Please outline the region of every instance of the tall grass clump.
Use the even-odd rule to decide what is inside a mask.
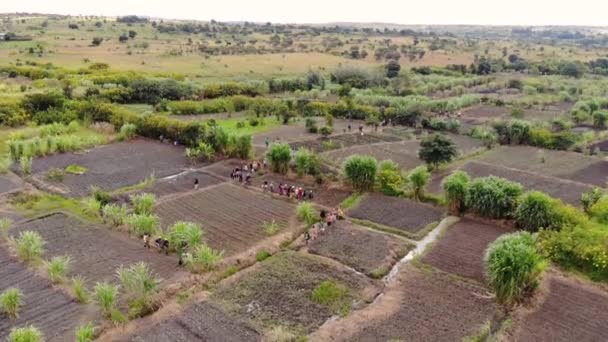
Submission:
[[[13,222],[10,218],[4,218],[0,219],[0,232],[3,238],[3,239],[8,240],[9,238],[9,232]]]
[[[314,206],[311,202],[302,202],[297,205],[296,211],[296,216],[300,221],[305,223],[310,226],[318,221],[318,215],[316,214],[316,210]]]
[[[500,237],[489,246],[484,257],[487,278],[489,285],[494,291],[499,302],[506,305],[511,305],[524,300],[526,296],[531,295],[534,290],[538,285],[538,280],[546,266],[546,262],[542,257],[537,250],[535,237],[527,232],[518,232],[504,235]]]
[[[193,248],[204,243],[204,235],[201,226],[195,223],[189,222],[180,221],[171,226],[168,232],[168,238],[171,249],[177,251],[181,251],[181,245],[186,244],[189,248]]]
[[[132,204],[133,202],[133,207],[135,214],[142,215],[148,215],[152,214],[153,209],[156,199],[155,194],[145,193],[134,195],[130,197]]]
[[[371,190],[373,187],[375,182],[378,165],[376,159],[370,156],[353,155],[344,162],[342,168],[346,178],[356,190],[362,191]]]
[[[96,186],[91,186],[91,196],[101,204],[101,206],[104,206],[108,204],[112,201],[112,197],[109,192],[106,191]]]
[[[75,333],[76,342],[92,342],[94,339],[94,327],[91,323],[87,323],[89,324],[79,326],[76,330]]]
[[[32,158],[28,156],[21,156],[19,160],[21,171],[22,171],[24,175],[31,175],[32,171]]]
[[[16,328],[18,327],[12,328],[9,334],[8,341],[11,342],[44,342],[44,336],[41,331],[32,325],[28,325],[30,326]]]
[[[52,257],[50,261],[45,261],[44,265],[46,269],[48,277],[49,277],[52,283],[57,284],[62,283],[66,280],[66,276],[69,272],[72,261],[69,256],[56,256]]]
[[[155,234],[158,230],[160,225],[158,216],[154,215],[138,214],[132,214],[127,217],[126,221],[130,231],[140,237],[147,233],[151,236]]]
[[[331,280],[325,280],[313,289],[311,296],[312,301],[330,308],[335,311],[339,311],[341,314],[350,311],[350,307],[349,292],[348,288]]]
[[[97,217],[101,214],[102,204],[98,200],[93,197],[86,197],[88,198],[84,198],[81,202],[83,207],[83,211],[87,214],[92,216]]]
[[[270,164],[272,171],[278,173],[283,174],[287,174],[290,161],[291,161],[291,147],[286,143],[272,143],[266,152],[266,156]]]
[[[541,192],[537,191],[531,191],[523,195],[521,199],[514,216],[517,226],[531,232],[535,232],[543,228],[554,228],[559,226],[561,221],[557,211],[558,206],[560,206],[560,202]]]
[[[124,141],[132,139],[135,135],[137,130],[137,126],[134,124],[126,123],[121,126],[118,136],[119,141]]]
[[[152,311],[154,306],[153,303],[153,296],[157,293],[160,280],[152,271],[147,263],[140,262],[126,267],[121,266],[117,271],[117,276],[120,281],[121,285],[124,290],[129,302],[129,316],[133,318],[142,316]]]
[[[264,232],[267,236],[271,236],[274,235],[281,230],[281,228],[279,224],[274,220],[273,220],[269,222],[263,222],[263,226],[262,227]]]
[[[103,219],[105,223],[109,224],[114,227],[118,227],[124,224],[127,216],[127,208],[124,204],[120,206],[116,204],[107,204],[102,208]]]
[[[41,258],[44,253],[44,246],[46,243],[42,238],[37,232],[29,231],[25,231],[20,233],[18,238],[14,240],[12,244],[18,257],[25,262],[30,262],[35,261]]]
[[[89,295],[85,285],[85,280],[82,276],[77,276],[72,278],[72,291],[75,297],[78,302],[84,304],[89,302]]]
[[[421,200],[424,198],[425,190],[430,178],[430,174],[426,166],[419,166],[410,171],[408,175],[408,179],[412,192],[412,197],[417,200]]]
[[[113,311],[115,311],[119,292],[119,287],[106,282],[97,282],[94,288],[94,293],[96,300],[102,311],[106,316],[110,317]]]
[[[523,189],[521,184],[509,181],[500,177],[490,176],[489,177],[477,178],[470,183],[466,197],[466,206],[481,216],[497,219],[509,218],[513,216],[517,207],[517,199],[522,193]]]
[[[461,213],[465,210],[465,202],[470,180],[468,174],[462,171],[455,171],[443,180],[441,184],[449,207],[450,212],[457,215]]]
[[[20,289],[14,288],[9,288],[0,293],[0,308],[2,312],[12,319],[15,319],[19,317],[19,313],[23,304],[23,294]]]
[[[192,249],[185,259],[185,263],[190,271],[196,273],[200,273],[210,271],[215,269],[217,265],[223,258],[224,251],[218,251],[214,250],[206,244],[201,244]]]

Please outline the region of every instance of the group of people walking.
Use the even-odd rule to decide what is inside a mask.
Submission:
[[[321,210],[320,215],[320,219],[317,223],[313,224],[309,230],[304,233],[304,239],[306,244],[317,239],[320,234],[324,233],[326,229],[328,229],[334,225],[337,220],[344,220],[345,218],[344,214],[340,206],[329,211]]]
[[[262,185],[262,190],[265,192],[275,193],[281,196],[285,196],[289,198],[293,198],[299,200],[312,200],[314,196],[312,190],[307,190],[302,187],[298,187],[284,183],[280,183],[275,187],[273,182],[264,181]]]
[[[251,181],[253,174],[261,168],[267,169],[267,163],[265,159],[262,162],[254,161],[248,164],[246,164],[241,167],[237,167],[232,170],[230,177],[233,180],[238,180],[239,183],[245,183],[245,185],[251,185]]]

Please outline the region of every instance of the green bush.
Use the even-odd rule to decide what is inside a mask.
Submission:
[[[375,181],[377,170],[377,160],[370,156],[352,155],[343,164],[342,168],[347,180],[348,180],[355,189],[363,191],[372,189]]]
[[[21,156],[19,160],[21,170],[24,175],[31,175],[32,171],[32,158],[27,156]]]
[[[103,219],[105,223],[109,224],[114,227],[118,227],[124,224],[127,216],[127,208],[124,204],[120,206],[116,204],[107,204],[102,208]]]
[[[158,288],[161,280],[153,273],[148,264],[143,262],[139,262],[128,267],[121,266],[117,271],[117,275],[128,299],[131,310],[130,317],[138,317],[149,312],[153,307],[153,296],[158,292]],[[133,310],[134,306],[138,310]]]
[[[102,311],[105,315],[109,317],[115,309],[116,307],[119,291],[118,287],[106,282],[97,282],[94,288],[94,292],[96,300]]]
[[[274,220],[273,220],[269,222],[264,222],[262,227],[264,232],[267,236],[271,236],[276,234],[277,233],[281,230],[281,226]]]
[[[404,191],[402,190],[405,185],[405,181],[401,173],[401,172],[390,169],[385,169],[378,172],[377,179],[378,185],[382,193],[389,196],[398,196]]]
[[[124,141],[131,140],[135,135],[137,130],[137,126],[134,124],[130,123],[126,123],[121,126],[118,136],[119,141]]]
[[[267,158],[273,171],[282,174],[287,174],[290,161],[291,161],[291,149],[289,144],[283,143],[272,143],[269,147],[266,153]]]
[[[190,249],[195,248],[195,247],[204,243],[204,235],[201,226],[195,223],[179,221],[169,228],[168,235],[168,239],[170,244],[170,248],[175,251],[179,252],[183,243],[186,243]]]
[[[132,214],[125,218],[130,231],[140,237],[147,233],[152,237],[158,231],[160,223],[158,216],[154,215],[138,214]]]
[[[12,319],[16,319],[19,317],[19,313],[23,304],[23,294],[20,289],[14,288],[6,288],[0,295],[0,310],[10,318]]]
[[[320,173],[320,162],[317,156],[307,148],[301,147],[296,153],[294,158],[295,166],[296,171],[299,178],[307,174],[310,175],[316,175]]]
[[[426,166],[419,166],[410,171],[408,175],[408,180],[412,189],[412,198],[419,200],[423,199],[426,187],[430,178],[430,174]]]
[[[560,204],[558,200],[556,200],[541,192],[536,191],[532,191],[527,193],[522,197],[515,213],[515,219],[517,226],[531,232],[535,232],[542,228],[558,228],[560,224],[560,218],[556,210]]]
[[[580,201],[583,206],[583,208],[588,214],[591,207],[600,200],[604,194],[604,191],[600,188],[595,188],[586,192],[581,195],[581,197]]]
[[[44,246],[46,243],[42,238],[37,232],[29,231],[25,231],[20,233],[18,238],[13,241],[14,248],[18,257],[25,262],[30,262],[35,261],[41,258],[44,253]]]
[[[492,176],[477,179],[470,183],[465,200],[466,206],[481,216],[497,219],[512,217],[517,207],[517,198],[522,194],[523,188],[519,183],[511,182],[503,178]]]
[[[447,177],[443,179],[441,184],[451,213],[458,214],[462,213],[466,209],[465,205],[466,197],[469,188],[470,178],[466,172],[460,171],[455,171]]]
[[[205,244],[201,244],[192,249],[186,257],[184,261],[191,272],[200,273],[210,271],[215,269],[217,265],[223,258],[224,251],[216,251],[211,248]]]
[[[328,307],[335,311],[339,311],[341,314],[350,311],[349,291],[346,287],[331,280],[327,280],[322,282],[313,289],[311,296],[312,301],[314,302]]]
[[[456,146],[448,137],[438,134],[432,134],[423,138],[420,144],[420,149],[418,153],[420,159],[430,165],[435,166],[441,163],[445,163],[450,162],[453,158],[457,156],[457,151]]]
[[[84,278],[80,276],[77,276],[72,278],[72,291],[74,295],[74,296],[78,302],[84,304],[89,302],[89,295],[87,291],[85,286],[85,282]]]
[[[318,215],[316,214],[316,210],[314,206],[311,202],[302,202],[298,204],[296,209],[296,213],[298,220],[305,223],[309,226],[317,222],[318,220]]]
[[[66,280],[66,276],[69,272],[72,261],[69,256],[56,256],[52,257],[50,261],[45,261],[44,265],[47,271],[47,274],[52,283],[57,284],[62,283]]]
[[[83,207],[84,212],[90,215],[95,217],[99,215],[102,209],[102,206],[100,202],[93,197],[88,197],[81,200]]]
[[[8,339],[9,342],[40,342],[44,341],[44,335],[37,328],[32,325],[28,325],[30,326],[16,328],[18,327],[12,328],[9,334]]]
[[[486,251],[485,260],[484,258],[488,282],[490,286],[494,291],[499,302],[508,305],[523,301],[527,295],[531,295],[533,290],[538,286],[538,280],[546,266],[546,263],[536,249],[536,241],[534,237],[527,232],[518,232],[504,235],[500,237],[490,245]]]
[[[242,159],[246,159],[251,156],[252,146],[252,139],[251,135],[239,135],[234,138],[234,145],[230,155],[234,157]]]
[[[79,326],[76,330],[75,332],[76,342],[92,342],[94,339],[94,327],[91,323],[87,323],[89,324]]]
[[[259,262],[261,262],[265,260],[271,256],[271,255],[268,251],[264,250],[262,250],[256,253],[256,260]]]
[[[594,218],[599,222],[603,224],[608,224],[608,196],[604,195],[595,203],[589,208],[589,212],[590,216]]]
[[[110,193],[96,186],[92,186],[91,189],[91,196],[100,203],[101,206],[104,206],[111,202],[112,200]]]
[[[130,199],[133,205],[134,213],[140,215],[151,215],[154,207],[156,198],[154,194],[146,193],[140,193],[142,194],[130,195]]]

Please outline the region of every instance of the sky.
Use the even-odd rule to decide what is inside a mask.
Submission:
[[[132,14],[175,19],[197,19],[202,20],[272,22],[277,23],[375,22],[406,24],[465,24],[488,25],[561,25],[608,26],[608,0],[415,0],[375,0],[371,1],[351,0],[175,0],[0,0],[0,13],[25,12],[81,15],[104,15],[111,16]]]

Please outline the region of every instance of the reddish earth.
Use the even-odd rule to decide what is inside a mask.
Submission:
[[[532,173],[476,161],[470,161],[458,169],[468,173],[472,178],[481,177],[486,177],[492,175],[504,178],[522,184],[525,190],[536,190],[544,192],[553,197],[558,198],[571,205],[580,206],[580,200],[581,194],[591,189],[592,186],[559,178]],[[441,176],[434,177],[429,186],[429,190],[434,193],[441,193],[441,182],[445,176],[450,174],[451,170],[440,175]]]
[[[488,245],[501,235],[509,232],[512,230],[495,225],[483,223],[469,219],[463,219],[450,227],[445,234],[439,241],[434,243],[431,250],[423,257],[422,261],[443,271],[475,280],[481,283],[485,283],[484,260],[485,251]]]
[[[206,341],[212,342],[233,341],[245,342],[250,341],[261,341],[261,335],[247,324],[239,321],[227,314],[215,305],[207,302],[202,302],[192,305],[177,315],[163,321],[156,325],[144,328],[132,336],[128,336],[114,341],[151,342],[164,342],[168,341],[175,342]]]
[[[19,232],[29,230],[38,232],[46,242],[45,249],[45,257],[49,258],[58,255],[70,255],[72,259],[72,275],[80,274],[91,282],[116,280],[116,269],[122,265],[128,265],[138,262],[143,261],[149,264],[154,272],[164,279],[168,279],[179,272],[176,258],[160,254],[153,250],[144,249],[142,243],[123,234],[109,230],[108,228],[84,222],[62,213],[56,213],[21,223],[10,232],[17,236]]]
[[[166,201],[160,201],[155,210],[162,222],[162,226],[166,228],[178,221],[187,221],[200,223],[205,233],[205,239],[212,248],[225,251],[229,255],[246,250],[267,237],[263,230],[264,223],[274,221],[282,227],[283,231],[289,228],[290,220],[295,214],[295,205],[286,201],[272,198],[261,193],[250,191],[232,184],[224,183],[201,190],[186,193],[181,196],[173,197]]]
[[[360,203],[348,211],[348,215],[353,218],[367,221],[385,226],[394,232],[419,238],[416,234],[422,231],[429,225],[440,221],[443,215],[443,209],[429,205],[402,198],[386,196],[378,194],[369,194],[362,199]]]
[[[0,340],[6,340],[12,328],[32,324],[42,331],[47,341],[65,341],[72,340],[74,332],[77,326],[94,317],[87,317],[87,310],[86,306],[78,304],[70,297],[61,291],[54,289],[48,280],[36,275],[25,266],[13,257],[5,250],[4,246],[0,246],[0,292],[10,287],[15,287],[21,290],[24,296],[24,303],[18,319],[14,321],[0,313]]]
[[[548,294],[536,308],[522,309],[514,320],[512,340],[523,341],[608,341],[608,305],[608,293],[604,290],[583,283],[579,281],[570,279],[560,276],[551,276],[548,280]]]
[[[387,293],[387,300],[396,301],[393,305],[389,303],[383,304],[391,309],[383,313],[380,306],[377,313],[371,313],[372,307],[378,304],[382,305],[384,299],[380,298],[378,303],[370,305],[370,315],[362,310],[362,318],[352,325],[352,330],[341,331],[332,338],[337,341],[459,341],[467,337],[476,335],[482,325],[493,318],[496,306],[487,294],[485,289],[432,271],[422,271],[410,265],[403,269],[396,290],[400,292],[396,294]]]
[[[363,227],[357,226],[346,221],[338,221],[336,224],[331,226],[319,235],[317,239],[309,243],[308,248],[308,252],[330,258],[340,262],[370,276],[379,277],[387,273],[395,263],[412,249],[413,245],[405,241],[393,236],[372,231]]]
[[[83,175],[65,174],[62,182],[51,184],[74,196],[84,196],[89,193],[91,185],[95,185],[107,190],[113,190],[130,185],[134,185],[152,175],[157,178],[161,178],[178,173],[189,165],[184,154],[184,148],[180,146],[175,146],[148,139],[138,139],[131,141],[111,144],[98,147],[83,153],[64,153],[36,159],[33,162],[33,173],[37,179],[44,181],[47,171],[52,168],[64,169],[71,164],[77,164],[85,167],[89,170]]]
[[[375,293],[372,281],[364,276],[358,274],[331,260],[313,255],[295,252],[284,252],[267,259],[254,268],[222,285],[213,295],[213,299],[220,303],[234,314],[245,319],[252,319],[262,325],[283,325],[294,330],[309,333],[313,331],[335,314],[337,310],[313,301],[311,297],[314,289],[322,282],[329,280],[341,285],[348,289],[345,300],[355,306],[363,300],[367,291]]]

